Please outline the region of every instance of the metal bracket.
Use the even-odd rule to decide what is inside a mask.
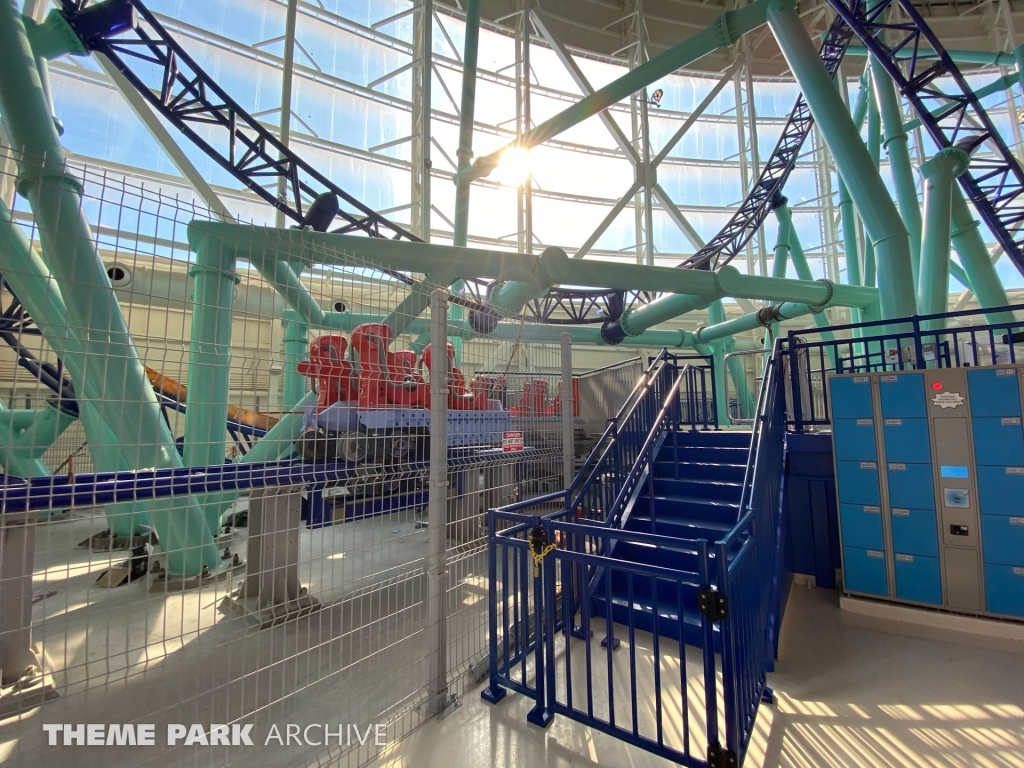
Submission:
[[[706,616],[712,621],[718,621],[727,617],[727,601],[725,595],[720,592],[710,589],[702,589],[698,594],[698,607],[701,613]]]
[[[709,745],[707,752],[707,758],[708,768],[737,768],[738,762],[736,755],[730,750],[719,745]]]

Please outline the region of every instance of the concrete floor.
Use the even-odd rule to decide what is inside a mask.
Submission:
[[[786,617],[777,671],[768,678],[777,695],[777,705],[760,710],[745,765],[751,768],[817,768],[821,766],[907,768],[1024,767],[1024,643],[925,627],[841,612],[836,593],[794,586]],[[631,768],[661,768],[672,764],[559,716],[546,732],[526,723],[530,702],[513,693],[493,708],[472,692],[457,711],[441,722],[429,722],[372,764],[376,768],[448,768],[453,765],[492,766],[593,766]]]

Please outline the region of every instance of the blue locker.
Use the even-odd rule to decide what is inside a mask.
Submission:
[[[934,482],[931,464],[915,464],[889,461],[887,465],[887,474],[889,486],[889,502],[892,507],[919,509],[935,509],[935,503],[933,486]]]
[[[884,596],[888,593],[885,559],[883,550],[870,550],[851,547],[844,547],[843,569],[845,586],[848,591],[858,592]]]
[[[840,504],[840,517],[842,541],[845,546],[867,549],[884,549],[883,533],[881,515],[881,507],[876,505],[866,505]]]
[[[972,417],[1021,416],[1020,397],[1016,370],[1011,368],[980,368],[967,371],[970,406]]]
[[[873,420],[869,418],[855,419],[842,418],[833,420],[833,442],[836,460],[861,461],[875,461],[877,453]]]
[[[927,419],[921,418],[887,418],[882,421],[886,459],[890,462],[905,462],[923,464],[931,464],[931,454],[928,423]]]
[[[985,584],[988,612],[1024,617],[1024,567],[985,564]]]
[[[938,557],[938,530],[936,516],[934,510],[927,510],[893,507],[890,511],[891,528],[894,552],[898,553],[934,557]]]
[[[942,596],[939,560],[933,557],[927,557],[905,554],[896,554],[895,561],[896,592],[899,599],[942,605]]]
[[[980,465],[1024,465],[1024,432],[1021,416],[985,417],[973,419],[973,429],[976,463]]]
[[[905,373],[897,375],[883,375],[879,377],[879,387],[882,414],[883,418],[927,418],[927,410],[925,395],[923,374],[915,373]]]
[[[1024,566],[1024,512],[1021,516],[982,515],[982,543],[984,559],[986,563],[1014,566]]]
[[[837,482],[839,499],[841,503],[865,505],[880,505],[881,501],[880,496],[877,462],[871,462],[837,461]]]
[[[1021,514],[1024,509],[1024,467],[986,466],[977,466],[980,505],[981,514],[998,515],[1012,515]]]
[[[873,414],[870,380],[868,376],[848,376],[846,377],[834,377],[829,379],[831,397],[830,402],[833,419],[846,418],[872,418]]]

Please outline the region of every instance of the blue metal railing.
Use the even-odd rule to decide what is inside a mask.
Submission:
[[[685,426],[695,429],[716,428],[714,401],[714,379],[710,365],[677,365],[680,358],[663,350],[658,356],[652,358],[650,366],[606,429],[567,491],[567,505],[579,517],[612,525],[617,525],[634,489],[625,490],[630,481],[637,481],[637,475],[631,472],[645,452],[649,462],[655,444],[650,441],[665,433],[675,435],[678,428]]]
[[[557,713],[686,766],[741,765],[760,703],[771,696],[765,680],[773,659],[774,613],[777,595],[786,414],[781,341],[769,360],[759,397],[738,522],[720,541],[690,540],[622,530],[624,519],[652,471],[658,448],[684,425],[696,427],[709,407],[705,375],[698,365],[679,368],[670,353],[657,355],[569,489],[489,512],[491,679],[483,697],[496,703],[510,688],[534,700],[529,721],[545,726]],[[651,547],[652,558],[668,550],[679,567],[615,558],[614,547],[620,543]],[[686,642],[701,647],[703,656],[703,696],[695,696],[683,661]],[[625,669],[613,662],[616,627],[624,627],[630,645]],[[703,726],[707,755],[694,753],[693,719]],[[667,679],[661,661],[670,653],[677,654],[679,679]],[[639,631],[650,631],[649,652],[637,653],[636,636]],[[644,676],[654,681],[639,707],[637,680]],[[594,628],[603,628],[605,638],[598,651],[589,641]],[[724,719],[718,713],[716,679],[721,673]],[[523,569],[533,569],[532,579],[513,575]]]
[[[797,431],[831,424],[831,414],[826,392],[826,379],[830,374],[1009,364],[1019,362],[1015,341],[1024,341],[1024,321],[1013,319],[1013,311],[1024,310],[1024,305],[945,313],[833,327],[828,329],[841,338],[825,339],[817,329],[790,331],[785,341],[784,353],[787,359],[790,402],[789,417],[791,427]],[[935,327],[955,319],[959,326],[949,328]],[[985,322],[986,316],[1000,318],[997,322]],[[981,321],[976,325],[964,325],[973,321]]]
[[[716,545],[717,587],[725,601],[725,617],[721,625],[722,667],[726,746],[742,763],[760,703],[771,698],[771,691],[766,686],[766,673],[772,666],[774,655],[775,610],[781,561],[782,509],[785,457],[786,411],[781,343],[776,341],[774,353],[767,363],[759,398],[740,504],[740,520]],[[729,558],[730,551],[737,546],[739,550]]]

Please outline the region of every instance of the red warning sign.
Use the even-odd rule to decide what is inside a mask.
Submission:
[[[524,440],[522,431],[503,431],[502,448],[503,452],[515,452],[524,450]]]

